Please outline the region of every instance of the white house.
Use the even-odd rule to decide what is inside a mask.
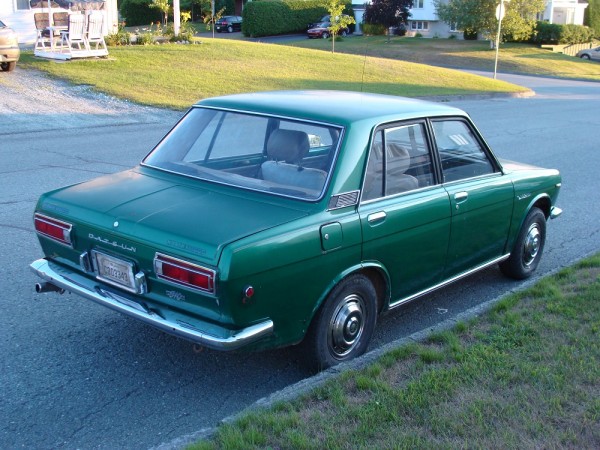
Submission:
[[[555,1],[548,1],[545,10],[538,19],[541,20],[556,24],[574,24],[583,25],[585,9],[589,6],[587,2],[580,0],[557,0]]]
[[[37,34],[34,19],[34,13],[49,13],[48,0],[0,0],[0,18],[5,24],[14,29],[18,35],[20,43],[31,44],[35,42]],[[69,11],[102,10],[105,16],[103,30],[105,35],[114,32],[118,24],[118,17],[117,0],[50,0],[51,12]]]
[[[463,36],[462,31],[456,29],[455,27],[440,20],[437,15],[434,0],[414,0],[411,10],[411,15],[408,21],[408,30],[407,35],[413,36],[418,33],[424,37],[435,37],[446,38],[452,35],[462,39]],[[575,24],[582,25],[584,18],[584,12],[588,5],[588,3],[582,0],[548,0],[545,11],[538,16],[538,20],[547,21],[551,23],[562,24]],[[357,24],[362,22],[364,7],[362,3],[353,5]]]

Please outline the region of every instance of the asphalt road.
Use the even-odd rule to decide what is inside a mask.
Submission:
[[[0,84],[0,280],[2,313],[0,317],[0,447],[47,449],[146,449],[213,425],[257,400],[308,376],[293,348],[257,354],[198,352],[188,343],[72,295],[34,294],[35,279],[27,265],[41,255],[32,226],[32,214],[37,197],[45,191],[135,165],[175,121],[179,113],[141,108],[90,94],[84,89],[37,80],[46,89],[18,106],[7,102],[7,84]],[[524,99],[500,99],[450,102],[469,112],[500,157],[561,169],[564,179],[558,205],[564,209],[563,217],[549,224],[547,245],[537,277],[600,249],[599,167],[600,84],[520,77],[513,80],[536,89],[537,96]],[[495,267],[381,317],[372,345],[372,349],[430,326],[521,285],[504,278]],[[69,96],[80,105],[69,109]],[[63,98],[64,104],[53,104],[55,97]],[[15,76],[25,76],[17,67]]]

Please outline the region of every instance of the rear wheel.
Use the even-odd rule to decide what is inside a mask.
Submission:
[[[581,56],[581,60],[582,59],[590,60],[590,56],[586,54],[582,54]]]
[[[348,277],[338,284],[329,295],[309,329],[304,343],[309,365],[317,370],[322,370],[337,364],[354,358],[364,353],[370,341],[377,320],[377,294],[375,288],[366,276],[358,274]]]
[[[529,212],[518,235],[513,251],[508,259],[500,263],[500,268],[503,273],[511,278],[520,279],[528,278],[534,272],[538,265],[541,258],[545,242],[546,234],[546,218],[543,212],[538,208],[534,207]]]
[[[344,37],[346,37],[348,33],[344,28],[341,32],[341,36]]]
[[[12,61],[10,62],[6,62],[0,63],[0,68],[2,71],[6,71],[9,72],[14,70],[16,66],[16,61]]]

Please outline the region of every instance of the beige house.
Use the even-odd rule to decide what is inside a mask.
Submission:
[[[103,12],[104,16],[104,20],[103,31],[104,35],[114,32],[118,25],[118,17],[117,0],[49,0],[6,0],[0,0],[0,18],[5,24],[14,29],[18,35],[20,44],[31,44],[35,42],[37,34],[34,19],[34,13],[40,13],[74,11],[84,11],[99,10]]]

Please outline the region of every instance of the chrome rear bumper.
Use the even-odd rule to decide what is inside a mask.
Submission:
[[[229,330],[221,328],[222,336],[216,336],[200,329],[201,325],[190,324],[190,319],[180,314],[169,312],[170,317],[166,318],[141,304],[106,289],[99,283],[62,267],[45,259],[39,259],[30,264],[30,268],[40,277],[58,288],[74,293],[149,324],[166,332],[209,348],[225,351],[238,349],[271,334],[273,330],[273,322],[269,320],[238,330]]]

